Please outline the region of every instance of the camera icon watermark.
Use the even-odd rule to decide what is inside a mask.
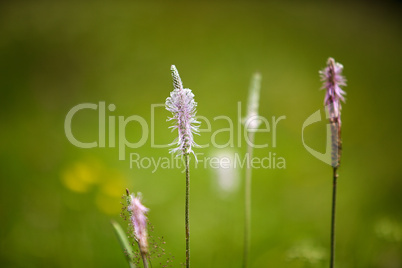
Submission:
[[[305,128],[315,123],[322,121],[323,119],[321,115],[322,109],[318,110],[309,116],[304,122],[302,128],[302,141],[303,145],[308,152],[315,157],[321,161],[329,165],[334,166],[337,161],[335,161],[339,156],[337,150],[335,152],[334,148],[335,144],[337,145],[340,139],[340,131],[336,131],[340,129],[340,123],[335,119],[334,115],[331,115],[328,111],[333,110],[333,104],[329,104],[324,107],[325,111],[325,119],[329,122],[326,126],[326,136],[325,151],[326,152],[322,153],[312,148],[306,144],[304,137],[304,132]]]

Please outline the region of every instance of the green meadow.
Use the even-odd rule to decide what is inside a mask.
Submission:
[[[304,145],[324,154],[327,134],[322,85],[318,71],[324,68],[329,56],[344,65],[346,103],[342,103],[342,156],[338,182],[336,268],[402,268],[402,181],[401,148],[402,23],[400,2],[294,1],[265,2],[261,1],[150,1],[14,2],[0,3],[0,267],[129,267],[109,221],[116,220],[126,229],[128,223],[120,217],[126,187],[133,193],[141,192],[155,241],[163,236],[165,256],[152,258],[152,267],[180,267],[185,260],[184,206],[185,179],[183,162],[169,154],[170,144],[177,136],[177,132],[171,132],[167,118],[172,115],[164,108],[165,100],[173,89],[170,66],[176,65],[184,85],[194,93],[202,132],[194,139],[202,148],[194,148],[198,161],[191,155],[191,267],[241,267],[243,250],[245,165],[239,165],[232,169],[219,168],[219,157],[227,156],[241,164],[247,152],[247,143],[241,118],[246,115],[248,90],[252,76],[257,71],[262,75],[259,112],[267,121],[255,135],[256,143],[262,147],[254,149],[255,164],[252,180],[250,267],[297,268],[328,268],[329,257],[332,181],[332,167],[312,155]],[[322,120],[303,129],[303,122],[316,111],[320,111]]]

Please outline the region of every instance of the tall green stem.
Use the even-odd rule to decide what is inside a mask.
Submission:
[[[186,185],[185,206],[185,222],[186,242],[186,268],[190,268],[190,234],[189,213],[189,208],[190,188],[190,182],[189,161],[189,155],[185,154],[186,175]]]
[[[331,223],[331,238],[330,257],[330,268],[333,268],[334,266],[335,243],[335,226],[336,206],[336,198],[337,182],[337,178],[338,176],[336,167],[334,167],[333,170],[333,185],[332,204]]]
[[[249,258],[250,244],[251,222],[251,185],[252,169],[250,165],[253,154],[253,147],[249,144],[254,144],[254,140],[255,132],[249,132],[249,141],[247,153],[250,160],[247,164],[246,167],[245,190],[245,212],[244,235],[244,240],[243,263],[243,268],[248,267]]]

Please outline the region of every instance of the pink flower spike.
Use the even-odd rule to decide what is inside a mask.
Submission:
[[[137,193],[137,198],[134,194],[128,195],[127,200],[128,204],[127,209],[129,213],[130,217],[130,223],[133,227],[134,233],[135,238],[139,244],[140,250],[143,254],[148,254],[148,241],[147,224],[147,220],[146,213],[150,210],[144,206],[141,202],[141,193]]]
[[[166,98],[165,108],[172,113],[172,117],[168,118],[168,121],[173,120],[174,122],[173,126],[171,126],[172,130],[177,129],[178,131],[178,138],[171,145],[177,144],[177,147],[170,150],[171,153],[176,153],[179,155],[183,155],[193,153],[192,147],[197,145],[194,141],[193,134],[198,134],[199,122],[195,119],[196,113],[196,108],[197,104],[194,100],[194,95],[190,89],[184,88],[180,77],[176,68],[173,64],[171,68],[174,90],[170,93],[170,97]]]
[[[327,66],[324,70],[320,71],[321,79],[323,81],[323,85],[322,89],[326,89],[324,103],[327,109],[331,128],[331,164],[334,168],[338,168],[340,165],[340,161],[342,148],[341,131],[341,101],[345,102],[344,94],[346,94],[341,88],[341,86],[346,86],[346,80],[342,74],[343,67],[340,63],[336,63],[333,58],[329,58],[327,62]]]
[[[328,107],[330,118],[336,121],[340,124],[341,120],[340,121],[341,105],[341,101],[345,102],[345,98],[346,92],[341,89],[341,86],[346,86],[346,80],[342,74],[343,69],[343,65],[335,62],[334,58],[329,58],[327,62],[327,67],[320,71],[321,81],[323,81],[322,89],[326,89],[326,93],[324,103]]]

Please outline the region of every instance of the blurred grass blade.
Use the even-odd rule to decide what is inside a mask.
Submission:
[[[130,268],[136,268],[136,266],[133,262],[134,257],[132,248],[129,241],[128,241],[126,233],[124,232],[122,228],[116,221],[112,220],[111,219],[111,223],[113,227],[113,228],[118,239],[121,247],[123,250],[124,255],[125,255],[128,262],[130,266]]]

